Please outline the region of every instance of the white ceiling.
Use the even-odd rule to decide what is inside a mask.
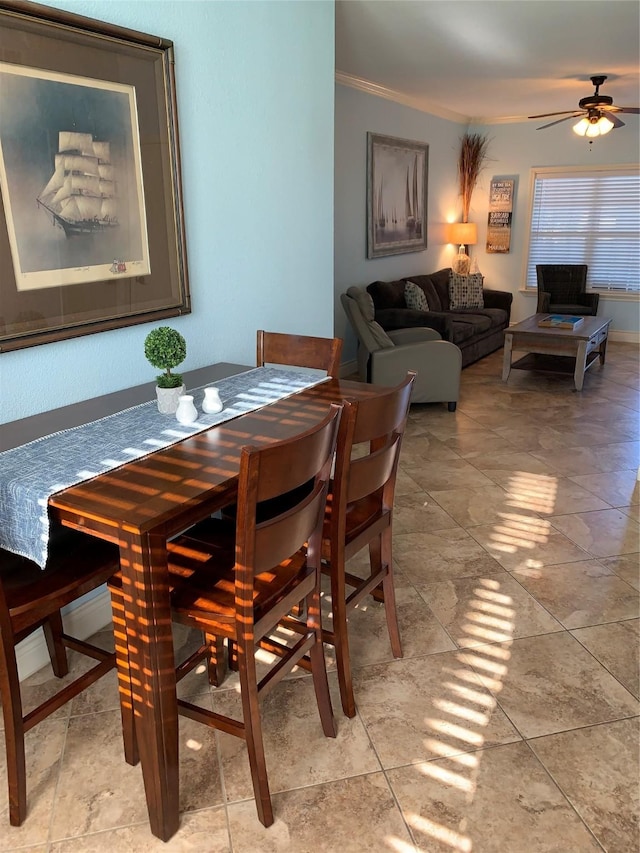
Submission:
[[[640,106],[640,4],[635,0],[336,0],[336,79],[446,118],[481,123],[520,120],[530,115],[575,109],[579,99],[593,93],[590,75],[609,75],[600,92],[613,97],[615,106]],[[625,122],[637,120],[634,116],[620,116]]]

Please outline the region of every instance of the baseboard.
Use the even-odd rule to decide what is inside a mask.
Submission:
[[[63,613],[63,624],[67,632],[80,639],[86,639],[104,627],[110,624],[112,618],[110,597],[106,586],[98,594],[80,603],[67,613]],[[40,669],[49,662],[48,652],[42,629],[39,629],[16,646],[17,663],[19,675],[21,681]]]
[[[620,331],[610,330],[608,336],[609,340],[613,342],[629,343],[634,344],[640,344],[640,332],[630,331]]]

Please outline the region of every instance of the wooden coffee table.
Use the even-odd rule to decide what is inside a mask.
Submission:
[[[502,379],[507,382],[511,369],[542,370],[563,373],[573,373],[576,390],[582,391],[585,371],[599,358],[600,364],[604,364],[610,319],[587,315],[577,329],[546,328],[537,326],[538,321],[547,314],[536,314],[515,325],[508,328],[505,333],[504,357]],[[525,350],[527,355],[512,363],[512,350]]]

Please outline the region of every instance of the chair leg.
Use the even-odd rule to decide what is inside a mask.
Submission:
[[[63,627],[60,610],[59,610],[49,616],[43,624],[43,630],[54,675],[60,678],[68,674],[69,670],[66,649],[62,640]]]
[[[227,646],[228,668],[233,671],[238,671],[238,656],[237,645],[234,640],[229,638],[227,642]]]
[[[450,412],[455,412],[457,407],[457,403],[453,401],[449,401],[447,405],[449,413]]]
[[[331,562],[331,587],[333,622],[332,626],[333,632],[341,700],[343,711],[347,717],[354,717],[356,712],[350,664],[345,584],[344,577],[344,560],[338,566]],[[337,557],[336,564],[340,561],[341,557]]]
[[[8,649],[0,647],[0,692],[4,721],[9,802],[9,817],[11,826],[20,826],[26,817],[27,808],[26,772],[24,731],[20,687],[14,648],[12,643]]]
[[[319,589],[315,589],[308,597],[306,601],[307,613],[307,628],[315,634],[315,642],[310,651],[310,656],[314,688],[323,730],[325,736],[335,738],[337,734],[330,695],[323,647]]]
[[[224,681],[226,674],[226,666],[224,652],[224,637],[205,633],[205,640],[209,649],[208,659],[207,659],[209,683],[218,688]]]
[[[253,637],[242,639],[242,645],[234,644],[238,650],[238,666],[240,679],[245,735],[258,817],[266,828],[274,822],[273,812],[268,782],[262,732],[253,641]]]
[[[385,612],[391,647],[394,657],[399,658],[403,655],[400,636],[395,598],[392,558],[392,529],[390,525],[382,533],[380,537],[380,556],[382,565],[386,567],[383,583]]]

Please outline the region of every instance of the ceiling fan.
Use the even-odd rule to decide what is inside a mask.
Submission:
[[[531,116],[527,118],[536,119],[560,115],[564,115],[564,117],[543,125],[537,129],[544,129],[570,119],[582,116],[581,120],[573,128],[578,135],[592,137],[607,133],[614,128],[622,127],[625,123],[617,117],[616,113],[625,113],[636,114],[640,113],[640,107],[621,107],[614,105],[612,96],[601,95],[599,90],[607,78],[605,74],[590,77],[595,89],[593,94],[581,99],[578,103],[579,109]]]

